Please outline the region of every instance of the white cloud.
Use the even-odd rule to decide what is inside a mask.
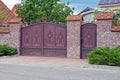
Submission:
[[[8,6],[8,8],[12,9],[15,4],[20,3],[21,0],[1,0],[5,3],[4,4]]]

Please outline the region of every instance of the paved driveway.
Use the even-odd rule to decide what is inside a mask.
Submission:
[[[120,78],[120,71],[109,70],[103,69],[86,68],[82,68],[87,64],[86,60],[72,59],[57,58],[53,58],[37,57],[26,57],[22,56],[20,57],[4,58],[0,58],[0,80],[119,80]]]
[[[52,65],[67,66],[71,66],[84,67],[87,63],[88,65],[87,60],[73,59],[62,58],[50,57],[37,57],[23,56],[15,56],[13,57],[6,57],[8,58],[4,57],[0,58],[0,63],[13,64],[26,65],[30,65],[28,64],[35,66],[33,65],[46,64]]]

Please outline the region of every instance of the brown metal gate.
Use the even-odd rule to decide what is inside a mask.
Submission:
[[[92,50],[96,48],[96,39],[97,41],[96,36],[96,24],[90,23],[86,23],[88,24],[83,24],[81,28],[81,49],[82,55],[81,53],[81,58],[87,58],[88,53]]]
[[[44,23],[40,23],[38,24],[33,25],[26,27],[22,28],[21,31],[21,55],[26,55],[41,56],[48,56],[57,57],[55,56],[60,57],[66,57],[67,49],[66,51],[67,46],[66,41],[67,43],[67,39],[66,26],[56,25],[58,24]]]

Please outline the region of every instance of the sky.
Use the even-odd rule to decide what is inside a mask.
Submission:
[[[87,7],[96,8],[97,8],[99,0],[61,0],[61,2],[65,2],[65,3],[69,1],[70,3],[70,7],[71,7],[75,8],[74,13],[74,14],[78,14],[79,13]],[[15,4],[20,3],[21,0],[2,0],[11,10]]]
[[[96,8],[97,8],[99,0],[60,0],[63,2],[68,2],[69,1],[70,2],[70,6],[74,8],[75,8],[74,13],[74,14],[78,14],[79,13],[87,7]]]

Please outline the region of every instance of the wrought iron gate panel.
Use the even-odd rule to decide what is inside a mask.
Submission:
[[[88,23],[83,25],[82,24],[81,33],[81,46],[82,54],[82,58],[86,58],[88,54],[91,50],[95,49],[96,45],[96,25],[92,23]]]
[[[42,40],[43,34],[43,24],[38,24],[40,25],[33,25],[28,27],[22,28],[22,48],[42,48],[43,46],[43,38]],[[34,28],[33,29],[33,27],[34,27]]]
[[[56,33],[55,32],[55,27],[57,26],[50,24],[44,24],[44,48],[55,48],[55,39],[56,41],[55,37]]]
[[[64,29],[66,28],[59,26],[61,27],[56,27],[56,47],[59,48],[66,48],[66,34],[67,32],[65,31],[68,31]]]
[[[22,28],[21,35],[21,42],[22,40],[21,45],[21,54],[24,55],[36,55],[43,56],[43,38],[42,40],[43,34],[43,24],[34,24],[36,25],[32,25],[27,27]]]
[[[61,57],[65,57],[66,55],[66,38],[67,40],[66,36],[67,38],[66,33],[67,35],[66,31],[66,27],[64,26],[52,24],[47,23],[47,24],[44,25],[44,56],[54,56],[55,57],[56,56]]]

